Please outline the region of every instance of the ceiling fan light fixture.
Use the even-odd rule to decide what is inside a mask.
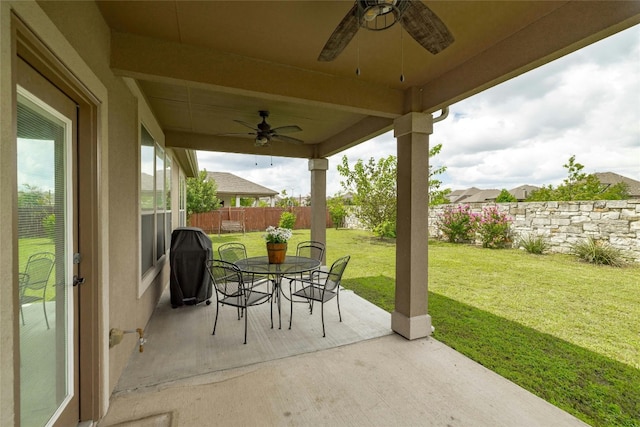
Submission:
[[[364,10],[364,19],[370,22],[375,20],[379,16],[385,15],[393,11],[396,4],[397,0],[365,0],[361,3]]]
[[[370,22],[376,19],[376,17],[384,13],[384,6],[380,5],[375,5],[377,6],[370,6],[365,10],[364,15],[364,19],[369,22]]]
[[[358,0],[358,5],[362,18],[361,24],[364,28],[375,31],[379,31],[390,27],[396,23],[400,18],[402,10],[398,7],[404,5],[404,3],[398,4],[400,0]]]
[[[263,146],[269,143],[269,139],[267,136],[263,135],[258,135],[255,140],[255,144],[259,146]]]

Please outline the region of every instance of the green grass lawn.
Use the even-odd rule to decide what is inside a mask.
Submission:
[[[435,330],[434,337],[492,370],[594,426],[640,426],[640,267],[614,268],[584,264],[572,256],[560,255],[535,256],[519,250],[495,250],[430,241],[428,262],[429,276],[429,310]],[[378,239],[365,230],[327,230],[327,264],[346,254],[353,256],[343,278],[343,285],[387,311],[394,310],[395,266],[395,241]],[[214,250],[222,243],[237,241],[245,243],[249,256],[267,255],[261,232],[212,236]],[[295,230],[287,252],[293,255],[297,242],[309,239],[309,230]]]
[[[18,250],[19,252],[19,271],[23,273],[29,257],[34,254],[40,252],[46,252],[55,253],[55,248],[51,238],[24,238],[19,240]],[[56,287],[51,285],[55,282],[56,272],[55,264],[46,290],[45,298],[47,301],[51,301],[55,299]],[[37,291],[27,290],[25,294],[28,295],[42,296],[42,291]]]

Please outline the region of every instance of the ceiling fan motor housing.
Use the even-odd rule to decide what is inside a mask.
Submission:
[[[369,30],[378,31],[386,29],[398,22],[402,13],[408,5],[408,0],[358,0],[357,2],[360,16],[362,17],[360,25]]]
[[[255,146],[264,146],[268,144],[271,140],[271,126],[266,122],[266,118],[269,117],[269,112],[265,110],[260,110],[259,113],[260,117],[262,117],[262,122],[257,124],[258,132],[255,141]]]
[[[263,121],[254,126],[241,120],[233,120],[236,122],[255,131],[247,134],[250,135],[255,135],[255,146],[267,146],[274,139],[291,143],[301,144],[305,141],[292,137],[283,135],[281,134],[303,131],[298,125],[279,126],[281,127],[272,128],[270,124],[266,122],[266,118],[269,117],[269,111],[260,109],[259,114]],[[248,135],[244,133],[233,133],[225,135]]]

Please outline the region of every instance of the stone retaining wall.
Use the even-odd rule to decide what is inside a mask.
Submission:
[[[607,241],[610,245],[621,250],[631,259],[640,262],[640,200],[626,200],[579,201],[571,202],[528,202],[487,204],[477,203],[469,204],[473,212],[481,213],[483,206],[497,206],[500,211],[507,212],[513,219],[512,229],[515,243],[521,235],[543,236],[553,252],[568,253],[572,244],[581,241],[590,236],[596,239]],[[429,218],[429,236],[439,239],[442,235],[437,226],[437,219],[447,206],[458,206],[454,205],[441,205],[430,209]]]

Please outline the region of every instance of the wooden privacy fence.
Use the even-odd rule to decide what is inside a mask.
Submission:
[[[296,221],[293,229],[311,229],[311,207],[307,206],[302,207],[290,207],[286,208],[278,207],[256,207],[234,208],[221,208],[211,212],[192,214],[188,221],[190,226],[200,228],[208,234],[217,234],[222,232],[243,231],[264,231],[269,225],[278,226],[281,214],[284,212],[292,212],[296,217]],[[327,209],[326,216],[326,224],[327,228],[334,227]]]

